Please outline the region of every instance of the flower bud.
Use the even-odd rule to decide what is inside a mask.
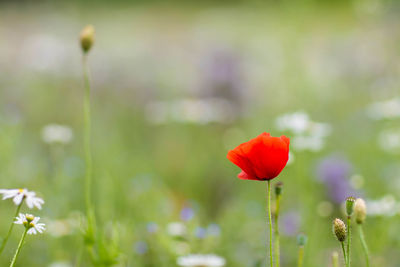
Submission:
[[[360,198],[357,198],[355,202],[354,209],[355,219],[358,224],[362,224],[365,221],[366,217],[366,213],[367,213],[366,209],[366,205],[364,200]]]
[[[275,192],[276,196],[277,196],[281,195],[283,188],[283,183],[279,181],[279,183],[278,181],[275,185]]]
[[[348,197],[346,200],[346,210],[347,216],[352,216],[352,215],[354,211],[354,207],[355,201],[356,199],[353,197]]]
[[[90,50],[94,43],[94,38],[95,30],[93,26],[91,25],[86,25],[88,26],[84,27],[80,34],[80,39],[81,47],[84,53],[86,53]]]
[[[301,235],[300,233],[297,237],[297,242],[298,246],[305,246],[306,242],[307,244],[307,239],[308,239],[306,235],[301,233]]]
[[[344,242],[346,238],[346,227],[345,223],[341,220],[337,218],[333,221],[333,231],[339,242]]]

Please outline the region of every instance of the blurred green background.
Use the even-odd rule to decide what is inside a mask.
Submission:
[[[79,32],[87,23],[96,27],[96,42],[89,56],[92,80],[94,177],[93,189],[98,220],[108,245],[106,251],[116,253],[119,263],[114,266],[176,266],[176,257],[190,253],[214,253],[225,258],[229,267],[264,266],[267,253],[266,183],[236,179],[239,169],[226,159],[227,151],[265,131],[275,135],[284,134],[292,139],[290,163],[277,179],[284,183],[281,225],[282,266],[295,266],[297,258],[296,235],[303,232],[308,236],[304,266],[330,266],[330,253],[341,250],[331,231],[331,222],[336,217],[343,217],[342,202],[347,195],[364,197],[370,210],[365,229],[372,256],[372,266],[399,266],[400,125],[400,53],[400,5],[395,1],[363,0],[337,1],[92,1],[5,1],[0,4],[0,173],[2,188],[27,188],[36,192],[47,201],[42,211],[31,211],[47,224],[46,234],[29,237],[16,266],[74,267],[82,247],[80,227],[84,203],[83,187],[84,169],[82,130],[83,126],[83,85]],[[50,142],[43,137],[44,127],[54,124],[65,125],[74,137],[62,142]],[[15,212],[11,201],[1,201],[0,235],[4,236]],[[12,236],[0,260],[2,266],[7,266],[23,230],[16,226]],[[360,242],[354,235],[353,267],[365,266]],[[82,266],[91,266],[84,252]]]

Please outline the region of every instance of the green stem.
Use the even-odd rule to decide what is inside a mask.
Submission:
[[[273,254],[272,237],[272,223],[271,206],[271,184],[269,179],[268,182],[268,190],[267,188],[268,194],[268,209],[269,227],[269,243],[270,261],[270,266],[273,267]]]
[[[359,224],[359,235],[362,246],[364,251],[366,262],[366,266],[369,267],[369,252],[368,247],[365,240],[364,232],[362,226],[362,224]]]
[[[91,102],[90,100],[91,90],[89,74],[87,59],[87,54],[85,53],[83,57],[84,87],[85,85],[84,108],[84,140],[85,162],[86,166],[85,183],[85,187],[86,207],[88,219],[90,218],[90,214],[92,209],[91,202],[92,165],[91,140]]]
[[[348,233],[347,250],[347,266],[350,267],[351,265],[351,216],[348,216],[347,219]]]
[[[302,267],[303,266],[304,250],[304,246],[299,246],[298,257],[298,267]]]
[[[13,218],[13,220],[11,224],[8,232],[6,236],[3,240],[2,244],[0,248],[0,256],[3,251],[10,236],[14,226],[15,225],[14,220],[18,215],[22,205],[24,201],[24,198],[19,205],[17,207],[16,212]]]
[[[20,252],[28,230],[28,228],[25,228],[25,230],[21,238],[16,251],[10,265],[10,267],[14,267],[16,262],[16,260]]]
[[[280,207],[280,202],[281,196],[280,194],[276,196],[276,207],[274,220],[275,238],[275,263],[276,267],[279,267],[280,265],[280,243],[279,226],[279,222],[278,224],[279,219]]]
[[[92,155],[91,132],[91,88],[87,53],[84,53],[83,58],[83,71],[85,92],[84,97],[84,141],[85,163],[86,167],[85,180],[85,199],[86,205],[87,227],[85,237],[85,241],[93,262],[94,262],[93,255],[93,248],[95,241],[96,225],[94,208],[91,201],[93,168],[92,165]]]
[[[345,242],[341,242],[342,249],[343,253],[344,260],[345,262],[345,266],[347,267],[348,265],[347,257],[345,248],[344,243]]]

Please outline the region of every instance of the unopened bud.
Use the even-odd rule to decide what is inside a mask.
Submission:
[[[305,246],[307,242],[308,239],[306,235],[301,233],[301,235],[300,233],[297,237],[297,242],[298,246]]]
[[[362,224],[365,221],[366,217],[367,210],[366,209],[366,205],[364,200],[360,198],[357,198],[355,202],[354,209],[355,219],[358,224]]]
[[[333,231],[339,242],[344,242],[346,239],[346,227],[345,223],[341,220],[337,218],[333,221]]]
[[[94,39],[95,31],[94,27],[91,25],[86,25],[88,26],[84,27],[80,34],[80,41],[82,50],[86,53],[90,50],[94,43]]]
[[[283,183],[279,181],[279,183],[278,181],[275,185],[275,193],[277,196],[281,195],[283,188]]]
[[[347,216],[352,216],[352,215],[354,211],[354,206],[356,199],[353,197],[348,197],[346,200],[346,212]]]

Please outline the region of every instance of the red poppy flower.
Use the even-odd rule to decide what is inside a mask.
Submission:
[[[277,137],[273,137],[268,133],[265,132],[247,142],[240,145],[234,149],[228,152],[227,157],[230,161],[242,169],[242,172],[237,176],[241,179],[254,180],[268,180],[276,178],[286,165],[288,160],[290,139],[285,136]]]

